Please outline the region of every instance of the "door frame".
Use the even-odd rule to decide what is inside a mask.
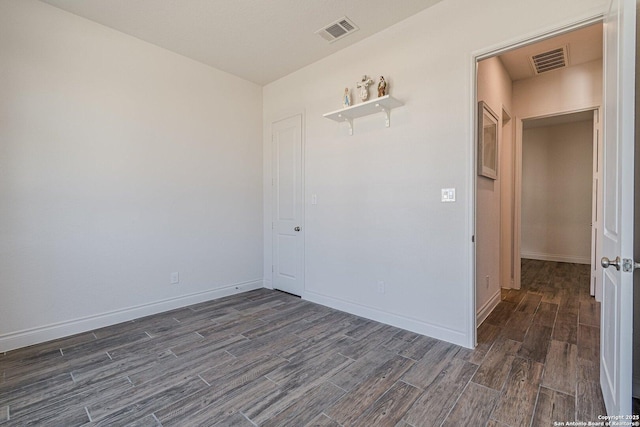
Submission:
[[[264,240],[263,244],[264,258],[263,262],[264,280],[263,286],[268,289],[274,289],[274,244],[273,240],[274,204],[274,167],[273,163],[274,153],[274,147],[272,138],[273,132],[273,124],[300,115],[301,131],[301,189],[302,193],[301,220],[301,226],[302,251],[300,255],[302,259],[302,291],[300,297],[305,299],[307,265],[306,260],[306,124],[306,111],[302,109],[290,109],[274,115],[264,121],[263,136],[264,140],[263,153],[268,154],[263,156],[263,189],[264,193],[263,200],[263,209],[264,219],[263,230]]]
[[[478,124],[477,111],[478,101],[477,97],[478,81],[478,62],[504,53],[512,50],[532,44],[598,23],[603,22],[605,10],[598,13],[583,16],[561,25],[547,28],[543,28],[533,34],[525,34],[499,44],[478,50],[472,53],[470,68],[471,89],[472,93],[469,114],[471,122],[470,129],[477,129]],[[477,326],[476,317],[477,313],[476,300],[476,269],[477,258],[475,238],[477,234],[476,220],[477,214],[477,182],[478,178],[477,167],[477,145],[477,132],[473,131],[470,138],[471,152],[469,169],[471,173],[469,184],[470,188],[470,204],[471,208],[470,223],[471,234],[470,239],[470,253],[471,265],[469,274],[470,282],[469,286],[470,312],[468,316],[472,347],[477,346]],[[515,246],[519,249],[520,244],[517,232],[515,238]],[[516,208],[515,217],[520,215]],[[520,269],[516,267],[516,271],[519,275]],[[515,125],[517,129],[518,124],[517,119]]]

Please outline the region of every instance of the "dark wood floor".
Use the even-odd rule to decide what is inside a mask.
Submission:
[[[0,355],[0,425],[77,426],[81,425],[180,426],[448,426],[552,426],[554,421],[593,420],[605,412],[598,384],[599,307],[588,294],[588,267],[526,260],[523,266],[523,290],[503,291],[503,301],[479,329],[478,346],[474,351],[316,305],[276,291],[260,290],[205,303]]]

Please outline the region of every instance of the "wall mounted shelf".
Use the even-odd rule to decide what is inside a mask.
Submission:
[[[390,127],[390,113],[392,109],[404,105],[402,102],[388,95],[385,96],[373,99],[368,101],[335,111],[324,114],[323,117],[339,122],[345,121],[349,123],[349,134],[353,136],[353,121],[354,119],[381,112],[385,113],[386,119],[385,123],[386,127]]]

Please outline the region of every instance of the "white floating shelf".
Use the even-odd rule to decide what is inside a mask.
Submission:
[[[385,123],[386,127],[390,127],[390,111],[405,104],[389,95],[385,95],[385,96],[377,98],[358,104],[332,112],[324,114],[323,117],[339,122],[345,121],[349,123],[349,134],[353,136],[353,121],[354,119],[381,112],[385,113],[386,119]]]

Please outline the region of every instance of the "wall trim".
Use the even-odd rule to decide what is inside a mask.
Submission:
[[[590,257],[582,257],[569,255],[553,254],[548,254],[542,253],[521,251],[521,258],[537,260],[546,261],[560,262],[580,264],[585,264],[590,265],[591,263]]]
[[[205,291],[166,299],[99,314],[51,324],[6,334],[0,335],[0,352],[4,352],[65,337],[76,334],[163,312],[240,293],[262,288],[264,283],[262,279],[241,282]]]
[[[436,325],[388,312],[382,311],[375,308],[327,296],[307,290],[303,295],[303,299],[315,303],[372,320],[445,341],[468,348],[469,348],[469,340],[465,331],[458,331],[438,325]]]
[[[476,323],[479,327],[489,315],[501,301],[501,289],[499,289],[483,306],[478,309],[476,316]]]

